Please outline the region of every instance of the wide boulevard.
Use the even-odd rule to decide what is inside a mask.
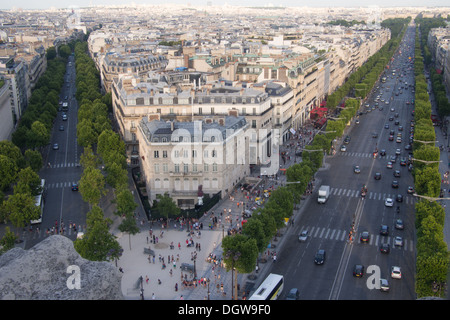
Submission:
[[[405,149],[409,142],[413,106],[410,102],[414,99],[413,87],[408,85],[414,83],[413,63],[411,58],[414,52],[414,26],[409,26],[400,48],[402,54],[397,54],[373,90],[367,100],[362,102],[361,110],[363,114],[354,119],[344,135],[349,135],[351,139],[346,146],[346,151],[339,151],[344,139],[336,142],[336,155],[326,157],[326,169],[318,172],[316,176],[317,185],[314,193],[295,221],[295,232],[290,233],[271,268],[270,272],[283,274],[285,278],[285,288],[280,300],[293,288],[299,289],[301,299],[344,300],[415,299],[415,250],[414,197],[407,193],[408,186],[413,186],[413,178],[407,167],[400,165],[400,158],[408,158],[410,151]],[[389,280],[389,292],[380,291],[372,282],[374,270],[379,270],[381,278]],[[331,189],[328,201],[324,204],[317,203],[317,190],[320,185],[329,185]],[[325,250],[326,254],[325,262],[321,265],[314,264],[314,256],[319,249]],[[363,277],[354,277],[353,270],[356,264],[364,265],[366,272]],[[400,266],[402,275],[401,279],[391,279],[391,266]],[[307,241],[299,242],[298,235],[304,230],[308,231]],[[404,229],[397,229],[394,224],[398,218],[403,219]],[[359,239],[363,231],[369,231],[369,239],[363,242]],[[380,235],[381,224],[389,227],[388,235]],[[383,244],[389,244],[390,252],[385,254],[379,250]],[[403,239],[403,246],[396,246],[394,240],[398,235]],[[385,198],[393,198],[393,206],[389,207],[385,205]],[[396,160],[392,168],[387,168],[387,164],[392,156]],[[374,157],[373,152],[386,150],[386,155]],[[364,199],[361,195],[361,188],[365,185],[368,191]],[[352,242],[348,240],[352,225],[354,229]],[[398,132],[402,133],[402,142],[396,142]],[[396,198],[399,193],[403,196],[403,202],[397,202]],[[389,140],[391,130],[395,131],[393,141]],[[400,177],[394,177],[394,170],[400,170]],[[354,173],[355,165],[360,166],[360,173]],[[381,173],[381,179],[375,180],[375,173]],[[392,187],[394,179],[398,181],[398,188]],[[386,77],[386,83],[381,82],[382,77]],[[400,155],[395,153],[400,148]]]

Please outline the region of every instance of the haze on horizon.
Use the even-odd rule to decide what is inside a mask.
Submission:
[[[291,7],[367,7],[371,6],[388,7],[450,7],[448,0],[430,0],[425,2],[418,0],[325,0],[314,2],[303,0],[283,0],[279,2],[270,0],[266,1],[246,0],[227,0],[223,1],[211,0],[170,0],[166,2],[159,0],[136,0],[132,1],[126,0],[83,0],[79,1],[67,0],[58,1],[50,0],[33,1],[29,0],[16,0],[0,5],[0,9],[4,9],[8,10],[13,9],[32,9],[67,8],[112,5],[141,5],[146,4],[150,5],[165,4],[175,4],[191,6],[205,6],[209,2],[214,6],[230,5],[231,6],[255,6],[268,7],[272,6]]]

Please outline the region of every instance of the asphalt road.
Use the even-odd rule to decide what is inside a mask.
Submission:
[[[64,78],[65,80],[60,96],[60,101],[68,102],[69,108],[67,112],[59,111],[55,121],[51,139],[44,160],[47,165],[40,171],[40,177],[46,180],[46,191],[44,211],[39,233],[34,232],[32,236],[26,237],[24,248],[28,249],[45,238],[48,228],[51,233],[51,228],[56,226],[60,227],[63,223],[65,227],[65,235],[74,240],[78,231],[83,231],[85,224],[85,214],[88,210],[87,204],[82,201],[81,196],[78,191],[72,191],[72,184],[79,181],[81,174],[81,167],[78,166],[81,150],[77,143],[76,129],[77,123],[78,104],[74,94],[76,90],[75,83],[75,75],[74,56],[68,57],[71,65],[67,65],[67,70]],[[69,227],[69,223],[76,223],[76,230]],[[55,142],[60,148],[56,150],[52,149]],[[62,120],[64,112],[67,116],[67,120]],[[59,126],[64,126],[62,131]]]
[[[409,137],[412,106],[405,103],[415,98],[410,87],[404,83],[414,83],[413,65],[409,61],[409,56],[413,54],[414,29],[410,27],[406,38],[410,47],[408,51],[404,46],[401,56],[395,58],[386,74],[386,83],[380,85],[362,105],[361,110],[372,110],[359,117],[359,125],[354,122],[348,127],[346,133],[352,138],[345,152],[339,151],[341,140],[336,145],[338,150],[334,156],[326,158],[326,170],[319,171],[316,176],[321,185],[327,185],[331,187],[330,197],[325,204],[318,204],[315,200],[317,192],[313,194],[311,199],[295,223],[295,230],[280,251],[270,272],[284,274],[286,284],[281,299],[294,287],[299,288],[301,300],[342,300],[415,299],[415,241],[414,208],[415,199],[407,193],[407,186],[413,186],[413,178],[407,167],[400,165],[399,158],[403,157],[408,158],[409,151],[404,148],[409,142]],[[380,277],[389,280],[390,289],[388,293],[373,288],[373,270],[380,271]],[[394,128],[396,137],[399,125],[403,126],[401,143],[388,140],[390,130]],[[324,249],[326,253],[325,263],[321,265],[314,264],[314,257],[318,249]],[[367,273],[361,278],[353,277],[353,268],[355,264],[363,264]],[[390,279],[391,266],[400,266],[402,271],[402,279]],[[395,153],[398,147],[401,153],[397,158],[391,170],[386,167],[388,161]],[[306,242],[298,242],[298,236],[302,230],[309,230],[309,236]],[[368,231],[370,235],[369,242],[363,243],[359,240],[362,231]],[[393,225],[398,217],[404,221],[404,230],[398,230]],[[397,235],[403,238],[403,247],[394,247],[394,239]],[[386,150],[386,156],[372,157],[376,148]],[[379,233],[381,224],[389,226],[389,234],[385,236]],[[389,254],[380,252],[380,246],[387,243],[391,246]],[[387,196],[394,199],[394,207],[386,207],[384,201]],[[355,237],[352,242],[348,242],[349,234],[353,223]],[[360,192],[363,185],[367,186],[368,192],[365,198],[361,197]],[[403,194],[403,202],[399,203],[395,202],[396,194]],[[353,165],[359,165],[362,170],[359,174],[353,172]],[[379,106],[373,109],[376,95],[380,95]],[[375,171],[381,173],[381,180],[374,180]],[[392,187],[392,180],[397,180],[399,185],[398,189]],[[401,176],[396,178],[392,173],[399,169]],[[398,78],[401,69],[407,73]],[[400,214],[395,213],[397,204],[400,208]],[[392,75],[392,70],[396,68],[396,75]],[[385,124],[389,124],[389,129],[384,128]],[[365,103],[369,103],[369,108],[365,108]],[[399,124],[395,125],[395,120],[399,120]],[[373,137],[373,133],[377,133],[377,137]]]

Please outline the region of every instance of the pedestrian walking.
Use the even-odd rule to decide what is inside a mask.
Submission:
[[[177,293],[178,289],[178,283],[175,283],[175,290]]]
[[[149,280],[148,276],[146,276],[146,284],[148,284]]]

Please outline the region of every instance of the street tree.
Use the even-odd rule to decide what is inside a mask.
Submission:
[[[5,190],[10,187],[11,184],[16,181],[18,170],[17,164],[10,158],[4,155],[0,155],[0,188],[1,190]]]
[[[129,237],[129,248],[131,251],[131,235],[134,235],[140,232],[140,230],[137,224],[133,214],[127,214],[118,227],[119,230],[124,233],[128,233]]]
[[[13,248],[14,248],[15,244],[15,243],[17,239],[16,235],[12,232],[8,226],[5,227],[5,228],[3,237],[0,240],[0,255],[4,253]]]
[[[24,155],[25,165],[31,167],[33,171],[37,172],[42,168],[43,162],[42,156],[40,152],[36,150],[26,149]]]
[[[15,193],[10,195],[7,200],[3,204],[6,215],[6,219],[12,222],[12,223],[17,229],[18,232],[21,229],[32,220],[38,219],[40,215],[40,208],[35,205],[35,197],[28,193]]]
[[[112,220],[104,218],[101,209],[95,204],[87,215],[87,226],[86,231],[81,239],[75,240],[74,245],[77,252],[84,258],[93,261],[110,261],[119,257],[119,253],[121,249],[120,245],[116,239],[116,237],[109,232],[109,226]]]
[[[14,193],[29,193],[34,196],[38,195],[42,190],[40,190],[41,180],[38,174],[30,167],[25,168],[20,170],[18,174],[17,184],[14,187]]]
[[[79,183],[79,190],[82,197],[84,201],[88,202],[91,206],[100,202],[101,197],[106,194],[105,183],[105,179],[100,170],[96,168],[89,167],[84,170]]]
[[[152,217],[154,212],[155,213],[157,217],[162,217],[168,219],[179,216],[181,212],[180,208],[178,207],[168,193],[163,194],[165,195],[157,195],[157,199],[156,204],[153,208],[152,211]]]

